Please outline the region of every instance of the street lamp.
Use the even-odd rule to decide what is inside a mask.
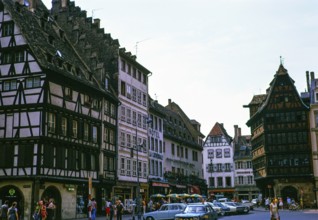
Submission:
[[[136,150],[136,155],[137,165],[136,170],[137,168],[137,179],[136,196],[136,200],[137,212],[138,220],[141,220],[141,206],[140,201],[141,203],[140,194],[140,187],[139,172],[140,168],[139,163],[139,149],[142,148],[147,147],[147,145],[145,146],[142,144],[138,144],[138,130],[136,125],[136,149],[132,148],[131,149],[131,157],[133,157],[133,151]],[[153,122],[152,121],[151,119],[147,119],[147,125],[148,125]],[[148,136],[147,134],[147,138],[148,140]],[[148,129],[146,130],[148,131]],[[148,134],[148,132],[146,133]]]

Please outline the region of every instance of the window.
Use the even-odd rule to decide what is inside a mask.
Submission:
[[[125,96],[126,94],[126,83],[123,81],[121,81],[121,95]]]
[[[137,101],[137,92],[136,88],[133,87],[132,90],[132,99],[133,101]]]
[[[92,141],[95,143],[99,142],[98,141],[98,130],[97,126],[93,126],[92,129]]]
[[[65,97],[69,99],[73,98],[72,97],[72,90],[70,88],[66,87],[64,89]]]
[[[27,78],[26,81],[26,88],[33,88],[40,87],[40,77],[33,77],[31,78]]]
[[[208,152],[208,159],[214,158],[214,150],[213,149],[209,149]]]
[[[110,111],[111,117],[115,118],[116,116],[116,108],[114,104],[111,104],[110,109]]]
[[[180,155],[180,148],[178,144],[177,146],[177,157],[181,156]]]
[[[8,81],[4,81],[3,84],[3,89],[1,90],[6,91],[16,90],[17,88],[17,81],[15,80],[6,80]]]
[[[126,110],[125,106],[121,106],[121,116],[120,114],[121,118],[120,116],[121,120],[122,121],[126,121],[126,117],[125,116]]]
[[[14,23],[12,22],[3,22],[2,27],[2,37],[13,35],[14,31]]]
[[[137,121],[138,119],[137,123],[138,122],[137,126],[139,127],[137,128],[141,128],[141,113],[138,113],[137,117],[138,115]]]
[[[53,133],[55,133],[56,123],[56,117],[54,113],[48,113],[48,120],[47,118],[48,122],[48,132]]]
[[[87,141],[89,137],[89,127],[88,123],[84,123],[84,130],[83,139]]]
[[[141,96],[142,92],[139,90],[137,90],[137,101],[140,105],[141,103]]]
[[[11,52],[3,52],[2,55],[2,64],[8,64],[13,62],[13,56]]]
[[[91,102],[90,96],[88,95],[84,95],[84,105],[89,106],[90,106]]]
[[[189,149],[185,148],[185,158],[188,159],[188,150]]]
[[[216,158],[222,158],[222,149],[216,149]]]
[[[193,161],[198,161],[198,152],[197,152],[193,150],[192,153]]]
[[[61,122],[61,131],[62,135],[66,136],[67,134],[67,118],[66,117],[62,117]]]
[[[223,178],[221,177],[217,177],[217,186],[219,187],[223,187]]]
[[[18,149],[18,166],[21,167],[29,167],[33,165],[33,146],[31,145],[20,145]]]
[[[131,85],[128,85],[127,83],[126,92],[127,98],[131,99]]]
[[[123,60],[121,60],[121,70],[125,72],[126,70],[126,62]]]
[[[210,187],[215,187],[214,181],[215,183],[214,177],[209,177],[209,183]]]
[[[126,110],[126,122],[129,124],[131,124],[131,110],[132,109],[128,108]]]
[[[72,131],[73,133],[72,134],[73,138],[77,138],[78,134],[78,122],[75,120],[73,120],[72,123]]]
[[[174,144],[171,144],[171,155],[175,155],[175,149]]]
[[[19,62],[23,62],[24,60],[24,51],[17,51],[19,52],[15,52],[14,57],[14,62],[18,63]]]
[[[225,149],[224,150],[224,157],[226,158],[230,158],[230,150],[231,149],[227,148]]]
[[[231,185],[231,177],[226,177],[225,179],[226,183],[226,187],[231,187],[232,183]]]

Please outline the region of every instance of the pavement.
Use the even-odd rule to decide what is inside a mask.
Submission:
[[[124,215],[122,216],[122,220],[138,220],[138,218],[136,215],[134,219],[133,216],[130,214],[131,215]],[[106,216],[97,216],[95,220],[106,220]],[[89,220],[89,218],[77,218],[79,219],[75,219],[78,220]],[[117,220],[116,216],[114,219],[113,217],[113,220]],[[143,220],[142,216],[141,215],[141,220]]]

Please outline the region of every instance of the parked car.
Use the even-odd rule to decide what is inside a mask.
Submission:
[[[219,207],[220,207],[222,211],[224,214],[224,215],[228,215],[231,214],[230,208],[226,206],[219,202],[213,202],[213,204],[214,204]]]
[[[248,213],[249,211],[249,207],[242,204],[243,203],[233,202],[226,202],[224,203],[235,207],[236,207],[236,210],[237,214],[241,214]]]
[[[231,205],[223,202],[219,203],[222,204],[224,206],[229,208],[229,212],[228,210],[227,214],[237,214],[237,210],[236,206]]]
[[[187,205],[183,203],[167,203],[169,204],[164,204],[156,211],[149,212],[144,214],[143,217],[144,220],[173,220],[176,214],[181,213],[184,211]]]
[[[192,219],[199,220],[216,220],[218,219],[218,215],[216,211],[208,204],[189,204],[184,211],[184,212],[175,215],[175,220],[194,220]]]
[[[219,206],[214,203],[210,202],[207,202],[207,204],[209,204],[213,209],[214,210],[216,211],[218,215],[224,216],[225,215],[225,211]]]
[[[248,206],[250,210],[254,210],[254,208],[255,204],[247,200],[243,200],[240,202],[244,205]]]

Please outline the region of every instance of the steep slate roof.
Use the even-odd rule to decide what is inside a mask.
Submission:
[[[49,12],[43,3],[40,0],[37,5],[37,9],[32,13],[26,7],[11,0],[3,0],[2,3],[5,9],[9,12],[16,24],[19,27],[29,46],[29,50],[36,59],[41,67],[43,69],[57,73],[82,82],[94,88],[99,88],[100,86],[94,77],[92,77],[90,70],[77,54],[69,43],[65,36],[61,36],[62,31],[55,21],[48,21]],[[66,64],[68,64],[80,68],[76,76],[64,68]],[[49,36],[53,37],[55,40],[53,45],[49,43]],[[57,64],[60,62],[64,63],[61,65]],[[50,62],[50,57],[53,61]],[[60,53],[62,57],[59,56]]]
[[[229,143],[232,141],[232,137],[228,135],[228,134],[223,125],[223,123],[219,123],[217,121],[211,130],[208,136],[223,136],[227,139]]]
[[[165,108],[170,110],[180,115],[180,116],[182,120],[185,124],[193,136],[198,136],[202,138],[206,137],[200,132],[201,131],[196,130],[192,123],[190,122],[192,122],[184,112],[179,106],[179,105],[174,102],[169,102],[169,103]],[[197,121],[196,123],[198,123]]]
[[[275,85],[277,81],[278,77],[285,76],[287,76],[293,86],[296,92],[297,90],[294,83],[296,82],[289,76],[287,69],[286,70],[282,64],[280,64],[280,65],[275,75],[274,74],[274,79],[271,81],[270,86],[267,90],[266,98],[264,99],[262,104],[259,107],[256,113],[249,119],[247,123],[248,123],[260,114],[266,107],[269,101]],[[298,96],[301,102],[305,108],[309,109],[309,107],[305,105],[298,93]],[[261,98],[264,98],[261,96],[259,96],[258,99],[255,99],[255,104],[258,100],[259,101],[261,102]],[[254,97],[253,98],[254,100]]]

